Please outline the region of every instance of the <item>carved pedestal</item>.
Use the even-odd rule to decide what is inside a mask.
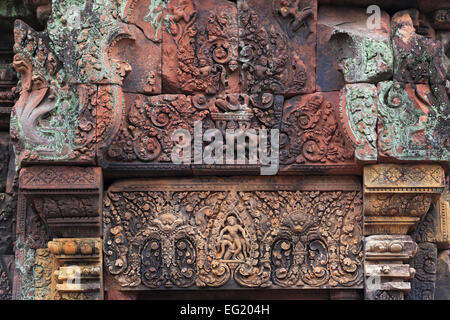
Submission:
[[[100,238],[79,238],[75,239],[69,238],[67,239],[55,239],[48,243],[48,249],[38,249],[37,251],[34,272],[36,284],[35,295],[35,300],[96,300],[103,299],[102,252],[102,242]]]
[[[409,266],[409,261],[415,254],[417,250],[417,246],[410,236],[405,236],[397,235],[393,236],[379,235],[366,237],[365,242],[365,264],[364,266],[366,279],[365,292],[365,298],[371,300],[404,300],[404,294],[410,291],[411,287],[409,280],[415,275],[415,270]]]

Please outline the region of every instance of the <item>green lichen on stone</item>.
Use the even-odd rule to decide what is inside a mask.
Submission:
[[[352,57],[344,57],[340,66],[343,72],[346,83],[355,83],[359,82],[372,83],[377,83],[378,81],[390,79],[392,77],[393,63],[393,57],[392,50],[388,43],[356,35],[350,35],[352,40],[349,44],[350,48],[353,53]]]
[[[349,84],[344,87],[343,92],[345,96],[345,106],[341,103],[341,115],[345,112],[348,120],[347,124],[350,128],[352,134],[355,139],[355,156],[358,160],[365,161],[370,161],[377,160],[377,138],[376,133],[377,117],[376,102],[377,90],[375,85],[367,84]],[[343,121],[347,121],[345,117]]]
[[[16,257],[15,262],[15,272],[19,274],[21,283],[20,297],[17,297],[17,299],[24,300],[34,300],[35,289],[34,276],[35,250],[30,248],[26,241],[24,240],[22,236],[18,236],[16,241],[15,252]]]
[[[3,0],[1,1],[0,2],[0,19],[15,19],[31,15],[31,12],[24,6],[22,1],[8,0]]]
[[[166,4],[164,1],[160,0],[156,0],[150,2],[148,10],[148,14],[144,17],[144,21],[146,21],[150,23],[155,31],[155,41],[160,41],[161,39],[157,37],[159,33],[163,24],[163,20],[164,10],[166,8]]]
[[[379,83],[378,104],[378,113],[379,117],[378,130],[378,145],[380,152],[386,156],[392,157],[401,160],[419,160],[450,161],[450,148],[448,126],[450,123],[450,117],[448,113],[443,113],[438,106],[437,106],[431,90],[426,98],[420,95],[418,91],[413,89],[409,91],[411,95],[415,95],[416,103],[406,91],[406,84],[390,81]],[[428,112],[424,112],[418,105],[421,103],[427,105]]]
[[[17,160],[17,166],[22,159],[33,160],[38,158],[42,160],[57,160],[67,158],[74,148],[75,131],[78,126],[78,121],[80,114],[80,101],[78,101],[77,88],[68,83],[66,70],[62,68],[59,59],[49,47],[49,40],[46,32],[37,32],[23,23],[18,23],[15,30],[16,38],[15,50],[18,58],[29,65],[31,74],[19,79],[18,87],[22,94],[27,100],[16,105],[11,115],[11,128],[12,136],[20,140],[22,150],[15,149],[17,153],[24,152]],[[30,77],[32,78],[31,84],[25,83]],[[30,92],[25,88],[31,85],[32,90]]]
[[[121,79],[117,75],[114,63],[108,60],[107,51],[114,40],[123,31],[122,24],[117,20],[118,12],[117,3],[113,1],[99,0],[88,2],[77,0],[64,1],[57,0],[52,2],[52,14],[49,20],[47,29],[51,42],[52,48],[61,59],[68,74],[70,83],[82,83],[121,84]]]

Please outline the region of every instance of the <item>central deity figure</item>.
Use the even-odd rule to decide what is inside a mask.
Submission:
[[[227,219],[228,225],[223,228],[219,234],[218,247],[220,247],[220,250],[217,254],[218,258],[226,260],[247,260],[249,253],[249,247],[247,241],[248,235],[246,231],[241,226],[237,224],[237,220],[235,216],[228,216]]]

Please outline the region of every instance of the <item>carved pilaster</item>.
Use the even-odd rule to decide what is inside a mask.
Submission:
[[[48,243],[48,249],[41,249],[37,250],[34,269],[35,281],[35,299],[40,300],[103,300],[102,254],[102,248],[101,239],[97,238],[80,238],[74,239],[55,239]]]
[[[58,237],[73,237],[77,236],[94,237],[100,235],[100,215],[102,196],[102,177],[100,168],[86,167],[31,167],[22,169],[20,173],[20,190],[30,202],[57,238]]]
[[[436,245],[434,243],[424,242],[418,244],[418,249],[417,253],[411,261],[411,265],[416,271],[414,278],[411,281],[411,290],[406,298],[409,300],[433,300],[435,295],[436,275],[437,251]]]
[[[410,236],[400,235],[374,235],[365,238],[365,274],[366,278],[365,293],[366,300],[403,300],[405,294],[411,290],[411,285],[408,281],[414,277],[415,270],[409,266],[409,261],[415,254],[417,250],[417,245]]]
[[[450,249],[450,193],[447,188],[442,195],[439,200],[438,207],[439,205],[439,211],[438,228],[436,236],[436,243],[439,249]]]

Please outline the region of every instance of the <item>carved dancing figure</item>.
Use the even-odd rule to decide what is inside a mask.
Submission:
[[[227,219],[228,225],[223,228],[219,234],[220,250],[218,257],[227,260],[231,259],[236,260],[240,258],[246,259],[248,256],[248,247],[246,239],[247,233],[241,226],[237,224],[237,219],[233,216],[229,216]]]

